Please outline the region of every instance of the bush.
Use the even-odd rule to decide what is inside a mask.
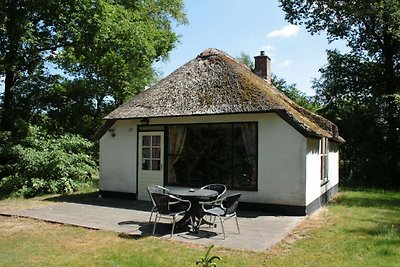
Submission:
[[[79,183],[91,178],[97,174],[97,165],[90,153],[93,143],[77,135],[68,134],[60,135],[51,135],[41,128],[36,126],[30,126],[26,137],[17,143],[12,145],[9,144],[9,134],[2,133],[1,137],[0,145],[3,149],[0,148],[1,158],[5,163],[0,171],[2,177],[0,181],[0,193],[2,197],[7,197],[14,194],[18,196],[29,197],[50,193],[69,193],[74,192],[77,188]],[[8,145],[7,149],[3,148]]]

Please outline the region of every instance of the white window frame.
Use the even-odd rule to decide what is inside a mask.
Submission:
[[[147,133],[142,135],[141,140],[142,144],[141,145],[141,152],[140,150],[141,156],[141,167],[140,167],[142,171],[162,171],[162,136],[158,134],[151,133]],[[143,142],[143,141],[145,137],[149,137],[150,142],[146,146]],[[160,139],[158,144],[153,144],[154,137],[159,137]],[[149,161],[149,163],[148,168],[143,169],[144,163],[143,165],[144,161]],[[144,149],[148,149],[149,151],[148,156],[144,156],[144,152],[143,154]],[[153,149],[158,149],[160,154],[158,156],[154,155],[157,154],[153,152]],[[152,165],[156,162],[158,162],[158,165]]]
[[[324,137],[323,136],[320,140],[320,150],[319,148],[320,156],[320,163],[321,161],[320,168],[321,168],[320,173],[321,185],[326,184],[329,180],[329,142],[328,138]]]

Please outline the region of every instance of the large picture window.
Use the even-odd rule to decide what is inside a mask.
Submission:
[[[257,190],[257,123],[225,123],[221,124],[202,124],[180,125],[172,125],[168,127],[168,163],[167,184],[180,186],[197,187],[211,183],[223,183],[230,189]]]

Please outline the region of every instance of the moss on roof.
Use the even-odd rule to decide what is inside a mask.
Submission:
[[[125,103],[106,116],[107,120],[160,117],[227,114],[269,112],[275,112],[306,136],[327,137],[340,142],[344,141],[338,134],[337,127],[330,121],[299,106],[272,85],[253,73],[250,69],[222,51],[211,48],[204,51],[194,59],[184,65],[156,84]]]

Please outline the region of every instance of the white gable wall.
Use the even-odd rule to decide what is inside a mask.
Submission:
[[[117,122],[110,128],[115,130],[114,132],[109,131],[104,134],[100,140],[100,155],[99,159],[100,163],[100,190],[127,193],[136,193],[137,190],[136,185],[137,181],[136,177],[137,151],[137,124],[138,120],[122,120]],[[116,135],[112,137],[113,132]]]
[[[306,175],[307,188],[306,199],[306,205],[308,205],[334,186],[338,184],[339,180],[339,143],[329,141],[328,166],[328,182],[321,185],[321,160],[319,152],[320,152],[320,139],[307,138],[307,152]]]
[[[244,201],[260,203],[291,205],[304,205],[305,199],[305,152],[306,138],[276,114],[270,113],[259,117],[259,136],[258,159],[259,163],[258,168],[258,179],[259,189],[257,193],[246,192]]]

